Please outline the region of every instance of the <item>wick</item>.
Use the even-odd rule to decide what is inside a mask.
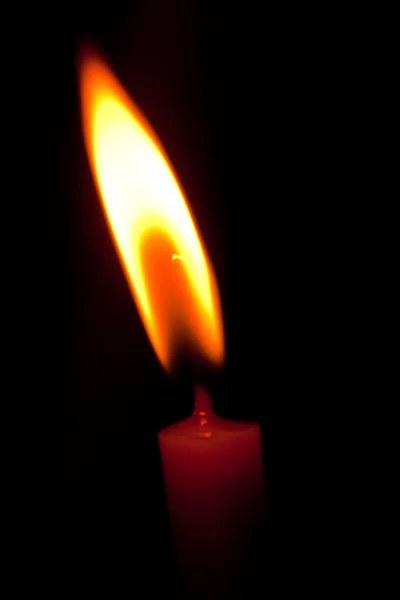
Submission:
[[[194,414],[201,416],[212,415],[213,413],[212,401],[207,391],[202,387],[196,385],[195,396],[195,409]]]
[[[195,395],[195,405],[194,416],[198,422],[198,431],[197,436],[204,438],[210,438],[212,435],[210,428],[210,419],[212,419],[213,414],[212,403],[211,399],[209,395],[205,389],[199,386],[196,386]]]

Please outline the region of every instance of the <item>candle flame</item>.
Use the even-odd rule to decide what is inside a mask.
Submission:
[[[224,358],[223,328],[218,290],[212,267],[179,184],[160,142],[146,119],[124,90],[107,65],[93,49],[86,49],[81,53],[80,68],[81,106],[84,138],[88,156],[102,203],[129,285],[148,335],[159,359],[166,370],[170,370],[176,357],[177,338],[189,339],[191,346],[216,365],[220,365]]]

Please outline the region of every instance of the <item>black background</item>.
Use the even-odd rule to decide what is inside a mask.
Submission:
[[[315,287],[315,257],[309,234],[315,206],[308,200],[318,192],[319,178],[310,175],[323,166],[318,155],[325,126],[323,100],[327,90],[319,85],[319,67],[309,59],[316,49],[298,27],[298,14],[244,6],[233,9],[214,2],[121,1],[104,4],[90,2],[61,4],[56,11],[38,8],[34,13],[35,33],[21,64],[31,98],[34,126],[29,144],[35,173],[35,202],[46,211],[34,210],[39,253],[30,259],[35,264],[28,320],[35,322],[29,349],[33,375],[29,379],[39,401],[31,401],[33,443],[24,459],[32,478],[32,520],[40,531],[42,567],[32,569],[48,583],[56,579],[55,596],[67,589],[111,590],[114,598],[129,595],[144,597],[162,589],[174,594],[176,587],[157,439],[158,430],[189,415],[192,409],[191,383],[183,373],[171,379],[164,373],[150,345],[127,286],[104,219],[83,145],[75,60],[80,41],[89,39],[99,47],[125,88],[146,115],[161,140],[180,179],[214,265],[221,292],[228,358],[222,372],[208,377],[216,411],[220,416],[261,423],[268,510],[267,530],[249,595],[269,593],[284,582],[277,575],[282,565],[282,550],[294,542],[287,522],[301,521],[304,451],[298,450],[309,428],[306,407],[318,397],[324,361],[318,348],[327,324],[314,324],[328,290]],[[324,217],[321,213],[317,236],[324,237]],[[40,433],[49,422],[50,437]]]

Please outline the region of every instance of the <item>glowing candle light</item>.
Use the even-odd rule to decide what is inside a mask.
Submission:
[[[80,64],[83,128],[87,152],[107,219],[131,290],[150,340],[163,367],[171,372],[182,343],[217,367],[223,366],[225,350],[220,302],[215,275],[181,188],[163,149],[151,127],[99,55],[86,48]],[[176,551],[187,596],[222,597],[237,571],[241,569],[262,523],[264,507],[264,487],[259,426],[224,420],[214,415],[210,398],[204,389],[196,387],[195,413],[189,418],[160,432],[159,441],[168,503]]]

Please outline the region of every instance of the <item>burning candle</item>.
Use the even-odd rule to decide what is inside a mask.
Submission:
[[[258,545],[264,514],[264,486],[259,425],[240,423],[219,418],[214,414],[211,401],[205,389],[197,388],[194,414],[187,419],[160,432],[159,437],[169,510],[172,523],[176,552],[185,593],[185,597],[220,598],[231,597],[245,597],[246,590],[240,587],[246,580],[254,551]]]
[[[83,127],[87,152],[110,228],[131,290],[150,340],[161,363],[167,371],[172,371],[181,346],[217,367],[223,365],[225,352],[220,302],[215,275],[174,172],[153,130],[104,62],[92,49],[83,51],[80,67]],[[176,550],[187,597],[224,597],[235,580],[234,574],[240,572],[262,524],[264,505],[264,487],[261,456],[260,430],[258,424],[244,424],[221,419],[214,414],[210,398],[204,389],[197,388],[194,414],[188,419],[159,432],[159,440],[168,504]]]

